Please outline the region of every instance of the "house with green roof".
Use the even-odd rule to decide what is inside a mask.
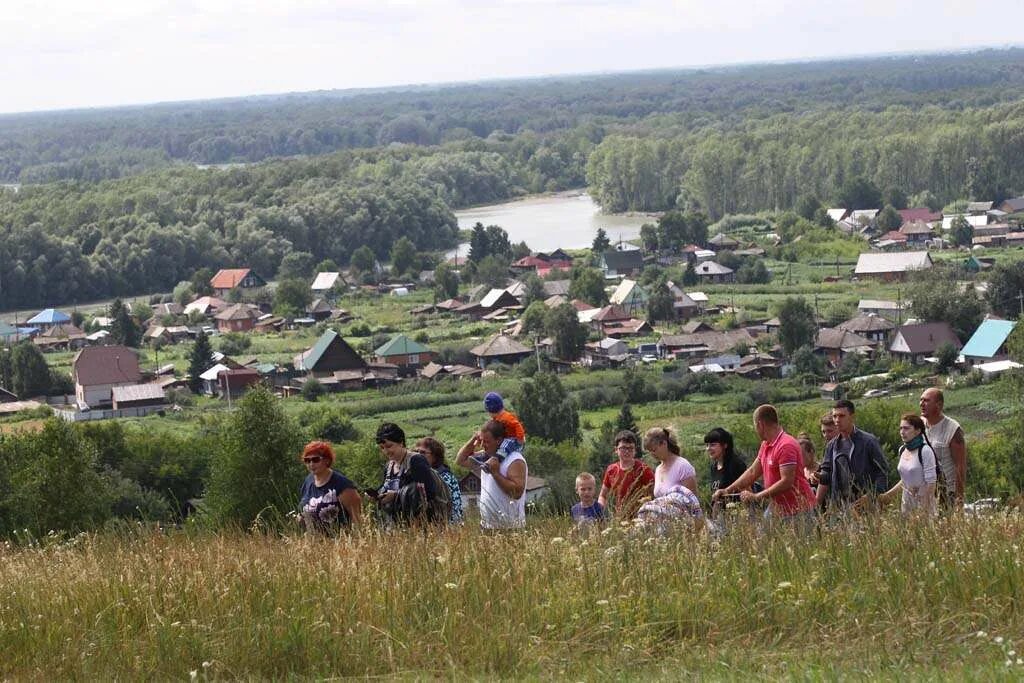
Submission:
[[[969,365],[973,365],[1008,359],[1007,340],[1016,325],[1015,321],[1008,320],[986,319],[979,326],[963,348],[961,352],[964,359]]]
[[[402,370],[415,370],[425,366],[434,360],[434,353],[425,346],[409,338],[404,333],[396,336],[378,348],[374,352],[374,363],[386,363],[398,366]]]
[[[296,371],[317,378],[333,377],[335,372],[356,370],[363,371],[368,367],[365,361],[335,330],[327,329],[313,346],[295,357],[293,362]]]

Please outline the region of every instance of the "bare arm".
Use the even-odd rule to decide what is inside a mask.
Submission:
[[[361,516],[362,500],[357,490],[353,488],[344,489],[340,497],[340,501],[347,513],[352,525],[357,527],[362,521]]]
[[[745,501],[746,499],[761,500],[767,498],[773,498],[793,488],[795,484],[796,478],[797,465],[795,464],[783,464],[779,466],[779,471],[780,479],[767,489],[755,494],[751,492],[744,491],[741,495]]]
[[[695,494],[698,494],[697,487],[697,480],[695,476],[690,476],[682,481],[682,484],[689,490]]]
[[[902,480],[900,480],[891,488],[878,496],[878,501],[884,504],[888,504],[897,493],[903,489]],[[932,488],[934,489],[934,484],[931,484]]]
[[[464,468],[470,468],[470,457],[478,450],[480,443],[479,433],[475,433],[458,452],[456,460],[457,465]]]
[[[958,508],[962,508],[964,500],[966,473],[966,446],[964,434],[962,429],[957,429],[949,444],[951,454],[954,465],[955,473],[954,492],[955,490],[955,503]]]
[[[517,460],[509,465],[507,476],[501,474],[499,466],[495,457],[488,462],[495,463],[491,465],[491,475],[501,490],[511,498],[518,499],[523,496],[525,491],[526,477],[526,466],[525,462],[521,460]]]
[[[611,489],[603,483],[598,497],[598,502],[606,509],[608,508],[607,499]]]

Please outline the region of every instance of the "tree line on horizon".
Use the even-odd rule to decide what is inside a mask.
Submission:
[[[453,247],[459,237],[452,209],[504,200],[522,194],[587,186],[605,210],[699,211],[716,220],[727,214],[790,209],[809,195],[821,202],[842,201],[858,183],[874,185],[884,197],[937,207],[958,198],[996,199],[1024,186],[1024,103],[1024,49],[906,59],[864,60],[569,78],[359,94],[300,95],[109,110],[0,116],[0,179],[27,182],[17,193],[0,189],[0,310],[168,291],[200,269],[247,266],[272,279],[286,257],[346,264],[362,246],[384,261],[396,241],[405,236],[420,253]],[[200,169],[180,162],[251,162],[291,153],[305,156],[225,169]],[[302,147],[287,141],[296,135],[317,141]],[[320,124],[338,127],[329,135]]]

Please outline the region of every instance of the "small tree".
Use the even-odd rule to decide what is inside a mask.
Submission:
[[[596,235],[592,243],[591,251],[595,259],[608,250],[611,244],[606,232],[603,228],[598,228]]]
[[[203,381],[200,375],[210,368],[212,352],[208,336],[201,330],[200,330],[193,345],[189,359],[189,389],[195,394],[201,393],[203,385]]]
[[[647,317],[652,323],[660,320],[667,321],[675,318],[674,300],[672,295],[664,278],[661,278],[651,289],[647,304]]]
[[[119,297],[111,303],[108,314],[112,321],[110,336],[111,341],[115,344],[120,344],[130,347],[138,347],[141,335],[138,325]]]
[[[629,403],[625,403],[621,408],[615,425],[617,431],[622,431],[627,430],[638,434],[638,430],[635,417]]]
[[[295,505],[295,482],[302,481],[303,469],[297,457],[302,448],[302,437],[297,425],[285,414],[280,403],[266,387],[256,385],[237,403],[238,409],[221,424],[216,436],[216,444],[210,463],[210,473],[205,500],[211,519],[220,524],[235,524],[247,529],[257,521],[281,521]]]
[[[274,292],[273,305],[274,312],[281,316],[297,316],[302,314],[312,301],[312,292],[307,283],[299,279],[286,279],[278,282],[277,286]]]
[[[964,216],[958,216],[951,221],[950,232],[950,236],[953,243],[958,246],[963,246],[970,247],[973,243],[974,229]]]
[[[682,282],[685,287],[689,287],[698,284],[699,278],[695,269],[695,265],[693,261],[688,261],[687,265],[683,273]]]
[[[887,205],[880,212],[877,217],[876,224],[880,230],[887,232],[899,229],[902,224],[902,218],[898,212],[891,205]]]
[[[311,253],[302,251],[291,251],[282,258],[277,274],[277,279],[305,279],[309,278],[313,271],[314,256]]]
[[[574,360],[578,358],[586,342],[588,334],[586,327],[579,322],[577,310],[570,304],[566,303],[546,311],[544,322],[545,331],[554,339],[554,350],[557,357],[566,360]]]
[[[478,262],[475,277],[475,281],[480,284],[484,284],[492,288],[504,288],[507,284],[509,277],[509,262],[498,256],[487,256]]]
[[[321,382],[315,378],[309,378],[303,385],[301,391],[301,395],[303,399],[309,402],[317,402],[320,397],[326,393],[326,390]]]
[[[523,304],[528,307],[535,302],[542,302],[547,298],[547,294],[545,290],[543,281],[534,273],[530,273],[523,279],[524,289]]]
[[[435,296],[438,301],[442,301],[453,298],[458,295],[459,280],[459,276],[451,266],[446,263],[440,263],[435,270]]]
[[[416,255],[416,248],[413,242],[407,237],[403,236],[394,243],[391,252],[392,274],[398,276],[407,273],[414,262]]]
[[[798,348],[813,344],[817,333],[817,327],[814,316],[814,312],[810,305],[801,297],[787,297],[778,311],[778,317],[780,322],[779,341],[787,355],[792,355]]]
[[[936,372],[940,374],[948,374],[950,370],[954,368],[959,354],[955,346],[948,342],[943,342],[936,350],[936,356],[937,360],[936,367]]]
[[[350,267],[357,273],[361,274],[373,272],[376,264],[376,258],[370,248],[364,245],[355,250],[352,254],[350,260]]]
[[[604,288],[604,280],[600,270],[585,268],[574,268],[572,272],[568,296],[572,299],[579,299],[597,307],[603,306],[607,301],[607,294]]]
[[[515,404],[519,412],[519,416],[529,437],[554,443],[568,441],[574,444],[578,444],[580,437],[579,415],[575,404],[556,375],[552,373],[542,372],[537,374],[531,379],[524,380]]]
[[[521,329],[524,334],[543,331],[545,327],[545,320],[549,309],[542,301],[535,301],[528,306],[521,317]]]
[[[26,399],[33,396],[46,395],[49,391],[51,383],[50,371],[45,359],[37,347],[29,341],[23,341],[13,347],[10,358],[11,374],[11,390],[20,398]]]

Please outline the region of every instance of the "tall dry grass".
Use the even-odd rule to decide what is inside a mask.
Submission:
[[[560,521],[544,521],[516,535],[486,535],[472,528],[431,535],[416,532],[354,535],[335,540],[245,534],[199,535],[143,531],[91,536],[0,550],[0,678],[51,679],[323,678],[327,677],[678,678],[702,674],[714,678],[807,678],[893,674],[922,678],[1022,677],[1013,643],[1024,637],[1020,545],[1024,521],[1014,516],[918,525],[889,516],[854,529],[800,537],[782,534],[765,538],[741,529],[721,542],[683,535],[664,541],[630,536],[619,528],[580,540]]]

